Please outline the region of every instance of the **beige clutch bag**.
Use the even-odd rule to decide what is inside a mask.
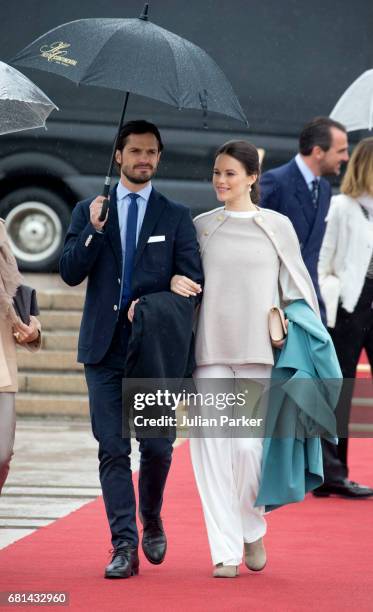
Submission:
[[[282,309],[274,306],[270,309],[268,322],[269,326],[269,332],[271,341],[276,342],[282,341],[287,335],[287,330],[285,322],[285,318],[284,313]]]

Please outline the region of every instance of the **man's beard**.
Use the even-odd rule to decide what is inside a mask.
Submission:
[[[139,185],[144,184],[150,181],[155,174],[156,169],[148,170],[149,174],[144,175],[141,178],[132,174],[127,170],[122,168],[121,172],[126,178],[131,183]]]
[[[330,177],[337,176],[341,175],[342,165],[343,162],[338,165],[339,166],[335,165],[333,166],[329,164],[321,164],[320,167],[320,176],[328,176]]]

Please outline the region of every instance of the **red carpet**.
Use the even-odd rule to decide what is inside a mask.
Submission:
[[[251,573],[242,565],[239,578],[228,580],[210,578],[211,568],[207,539],[190,463],[188,444],[176,449],[165,500],[164,516],[169,542],[168,554],[162,566],[152,566],[141,556],[140,576],[125,580],[109,581],[103,579],[103,568],[108,561],[109,537],[102,500],[95,501],[49,526],[0,551],[0,591],[70,591],[70,610],[147,612],[190,611],[222,611],[243,610],[280,612],[314,610],[372,612],[373,605],[373,500],[357,501],[334,499],[318,499],[308,496],[305,502],[278,510],[267,516],[269,528],[266,543],[269,559],[266,569],[261,573]],[[351,441],[351,478],[373,485],[373,439],[356,439]],[[48,610],[56,610],[55,606],[42,607]]]
[[[357,378],[371,378],[371,373],[367,356],[365,350],[363,350],[360,356],[360,357],[357,374]]]

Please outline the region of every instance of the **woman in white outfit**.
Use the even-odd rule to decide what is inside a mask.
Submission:
[[[260,164],[258,152],[254,146],[244,141],[231,141],[222,146],[216,154],[213,175],[213,184],[218,199],[224,206],[199,216],[195,220],[205,275],[205,282],[196,335],[196,370],[194,374],[198,390],[206,384],[206,379],[242,379],[269,380],[273,363],[273,351],[268,330],[268,314],[273,305],[305,297],[317,312],[317,303],[311,281],[303,263],[294,229],[287,217],[270,210],[260,210],[257,205],[259,200],[258,183]],[[235,577],[245,551],[245,565],[254,572],[263,569],[267,561],[263,540],[266,530],[263,508],[254,506],[260,482],[262,451],[262,438],[258,437],[191,437],[190,444],[193,467],[202,503],[214,568],[213,577]],[[184,277],[176,276],[172,279],[171,290],[185,297],[198,294],[201,287]],[[282,342],[274,345],[281,348]]]
[[[327,226],[319,257],[318,271],[320,288],[326,307],[328,328],[334,343],[343,376],[346,380],[336,411],[339,426],[338,463],[332,466],[332,473],[338,485],[348,478],[348,428],[353,390],[353,384],[361,352],[365,348],[371,369],[373,368],[373,166],[373,137],[362,140],[355,148],[349,161],[341,187],[341,194],[333,197],[327,219]],[[371,488],[360,485],[360,496],[368,497],[373,495]]]

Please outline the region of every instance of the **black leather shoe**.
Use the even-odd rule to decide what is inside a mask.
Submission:
[[[145,556],[150,563],[157,564],[162,563],[165,557],[167,546],[167,541],[162,522],[160,517],[153,519],[146,519],[142,516],[143,529],[142,546]]]
[[[129,545],[123,545],[113,550],[113,557],[111,563],[106,567],[105,574],[105,578],[127,578],[134,575],[137,575],[139,571],[139,566],[138,549]]]
[[[326,484],[323,485],[313,491],[313,495],[317,497],[327,497],[331,495],[335,495],[348,498],[353,498],[357,499],[362,498],[373,496],[373,489],[350,480],[346,479],[344,481]]]

